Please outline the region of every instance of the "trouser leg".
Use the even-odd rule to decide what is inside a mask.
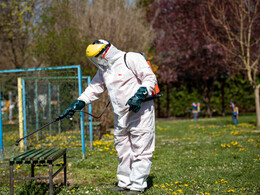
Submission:
[[[131,134],[132,152],[131,158],[132,160],[132,167],[130,176],[131,186],[130,190],[136,190],[143,191],[147,186],[147,182],[146,180],[149,175],[151,167],[152,161],[152,157],[154,149],[155,143],[155,135],[154,131],[152,132],[146,132],[135,134]]]
[[[197,113],[195,113],[194,116],[194,121],[197,121]]]
[[[117,150],[119,162],[117,170],[118,186],[124,188],[130,188],[130,179],[129,179],[131,168],[130,156],[131,152],[131,148],[129,138],[129,133],[124,134],[126,135],[115,135],[115,149]]]
[[[232,116],[233,120],[233,125],[237,125],[238,124],[237,117],[234,115]]]
[[[237,125],[238,123],[238,119],[236,117],[234,120],[234,125]]]

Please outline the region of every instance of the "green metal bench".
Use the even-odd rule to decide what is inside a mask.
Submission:
[[[101,139],[101,122],[92,122],[93,129],[93,133],[96,134],[99,140]],[[88,127],[89,126],[89,122],[85,122],[84,125],[86,125]]]
[[[63,168],[64,170],[64,183],[65,187],[67,184],[66,167],[67,167],[66,158],[66,149],[62,149],[52,148],[48,149],[44,148],[46,149],[34,149],[28,150],[25,152],[17,156],[13,157],[9,159],[10,169],[10,194],[13,195],[14,193],[14,181],[17,180],[36,180],[49,179],[49,184],[50,194],[52,195],[53,193],[53,179]],[[15,178],[13,168],[14,170],[14,164],[27,164],[31,165],[31,177],[29,177]],[[35,165],[36,166],[49,166],[49,176],[47,177],[35,177],[34,172]],[[53,162],[63,156],[63,162],[58,164],[52,164],[55,163]],[[61,166],[54,174],[53,172],[53,166]]]

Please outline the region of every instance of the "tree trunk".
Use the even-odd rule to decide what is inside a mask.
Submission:
[[[161,117],[161,112],[160,105],[161,107],[160,103],[160,99],[155,100],[157,103],[157,114],[156,112],[157,117]]]
[[[206,117],[212,117],[212,113],[210,107],[210,98],[206,95],[208,94],[204,94],[204,95],[203,99],[206,106],[206,113],[205,111]]]
[[[225,81],[221,81],[220,84],[221,82],[221,102],[222,108],[221,113],[222,111],[222,116],[225,116],[225,90],[224,92],[225,86]]]
[[[255,102],[256,112],[257,122],[257,126],[260,126],[260,108],[259,95],[259,91],[260,85],[257,85],[255,89],[254,88]]]
[[[207,81],[207,83],[205,83],[204,91],[203,95],[203,99],[206,106],[206,113],[205,113],[207,117],[212,117],[212,112],[210,106],[210,100],[213,87],[213,81]]]
[[[166,107],[167,109],[166,112],[168,118],[170,115],[170,84],[166,84],[166,94],[167,92],[166,99],[167,104]]]

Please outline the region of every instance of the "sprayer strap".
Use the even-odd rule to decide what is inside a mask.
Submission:
[[[127,68],[131,70],[132,73],[136,76],[136,75],[130,67],[130,66],[127,65],[126,60],[126,54],[128,53],[125,53],[124,56],[124,61]],[[140,52],[140,54],[141,54],[141,53]]]
[[[126,57],[127,51],[124,55],[124,61],[127,68],[130,69],[126,62]],[[145,59],[147,61],[145,56],[143,52],[139,52],[139,54],[141,54]]]
[[[130,69],[127,64],[126,61],[126,54],[128,53],[125,53],[124,56],[124,61],[127,68]]]

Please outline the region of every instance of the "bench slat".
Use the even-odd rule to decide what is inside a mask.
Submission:
[[[33,160],[33,157],[37,155],[42,153],[44,150],[43,148],[39,149],[36,150],[28,156],[26,156],[23,160],[26,162],[31,161],[32,158]]]
[[[56,160],[62,155],[66,152],[66,149],[52,148],[49,149],[43,148],[39,149],[32,149],[25,152],[24,153],[14,157],[10,158],[10,163],[33,163],[34,161],[40,163],[41,161],[45,161],[47,164],[47,161],[54,161]]]
[[[101,124],[101,122],[92,122],[92,126],[100,126]],[[89,124],[89,122],[85,122],[84,125],[88,126]]]
[[[16,157],[18,160],[18,158],[31,152],[35,150],[36,149],[32,149],[28,150],[25,152],[17,156],[12,157],[8,160],[12,162],[15,161]]]
[[[22,160],[36,151],[36,149],[34,149],[28,152],[26,152],[21,155],[19,155],[19,156],[14,158],[13,162],[17,162],[22,163]]]
[[[52,150],[51,150],[47,153],[41,156],[39,159],[43,161],[44,159],[46,161],[48,157],[57,151],[61,149],[52,148]]]
[[[46,149],[41,153],[37,155],[31,160],[36,161],[38,160],[39,162],[40,158],[41,157],[48,153],[52,150],[52,148],[50,149]]]
[[[46,160],[50,160],[55,161],[57,159],[66,152],[66,149],[61,149],[63,150],[59,150],[54,153],[46,158],[48,159]]]

